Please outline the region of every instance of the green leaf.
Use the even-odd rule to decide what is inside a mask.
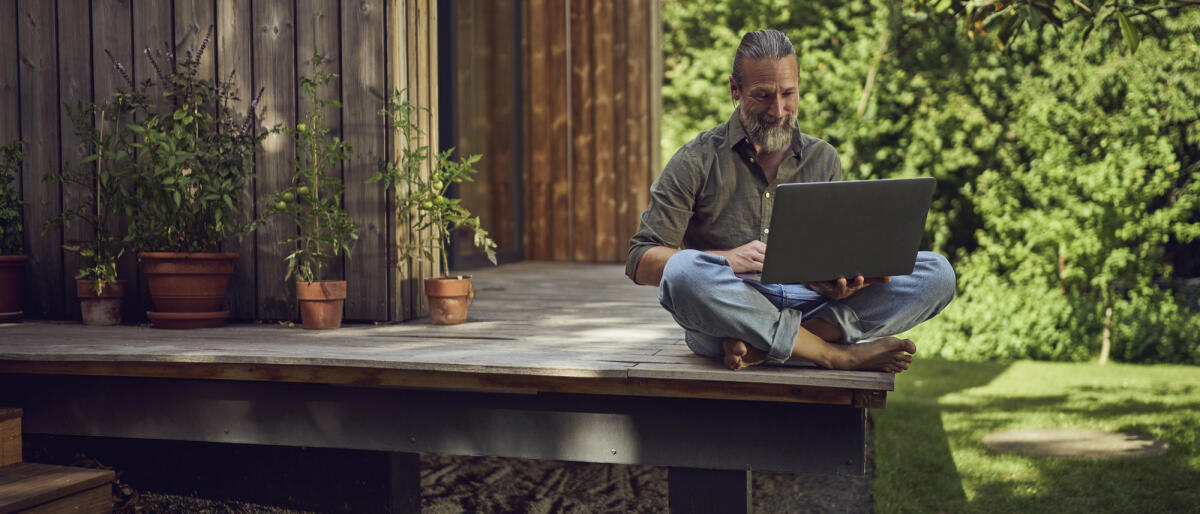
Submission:
[[[175,205],[178,207],[181,205],[181,197],[179,192],[174,190],[172,194]]]
[[[1130,54],[1136,53],[1141,38],[1140,31],[1134,26],[1130,22],[1123,12],[1117,11],[1118,19],[1123,39]]]

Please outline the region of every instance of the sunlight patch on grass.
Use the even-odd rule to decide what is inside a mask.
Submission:
[[[899,375],[887,409],[872,411],[876,449],[875,507],[878,512],[1011,512],[1015,511],[1096,512],[1123,511],[1162,512],[1191,510],[1200,498],[1194,484],[1200,483],[1200,368],[1190,366],[1028,362],[1000,363],[959,363],[920,359],[909,372]],[[983,445],[982,438],[990,433],[1021,428],[1077,428],[1121,432],[1151,437],[1170,445],[1162,455],[1104,460],[1047,458],[1002,453]]]

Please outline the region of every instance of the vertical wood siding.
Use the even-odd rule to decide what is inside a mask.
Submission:
[[[525,199],[526,257],[535,260],[622,261],[643,209],[648,203],[650,182],[658,170],[659,120],[661,109],[661,6],[658,0],[528,0],[524,10],[526,141]]]
[[[352,258],[334,263],[332,276],[348,280],[347,318],[351,320],[401,320],[424,314],[423,292],[412,284],[432,272],[427,265],[397,268],[395,244],[416,237],[406,222],[397,222],[388,212],[393,198],[376,186],[362,183],[389,159],[398,157],[399,144],[378,113],[393,89],[407,89],[410,101],[434,109],[437,96],[436,0],[295,0],[281,1],[189,0],[21,0],[0,2],[0,132],[0,145],[19,138],[25,142],[25,159],[17,183],[24,201],[25,251],[29,254],[24,309],[28,318],[79,319],[72,281],[80,261],[60,248],[64,240],[90,237],[80,226],[41,231],[44,220],[79,202],[83,194],[42,178],[78,162],[82,156],[64,105],[102,101],[128,85],[115,71],[105,49],[125,65],[136,82],[156,75],[144,53],[147,48],[164,64],[163,52],[174,51],[182,56],[195,49],[211,25],[214,33],[201,63],[201,75],[234,80],[243,110],[261,89],[266,125],[281,123],[290,127],[308,107],[297,84],[297,74],[311,75],[311,59],[314,49],[329,59],[328,70],[340,74],[322,93],[340,100],[344,109],[327,113],[335,134],[353,144],[354,156],[338,172],[347,186],[343,201],[360,227]],[[222,249],[240,254],[226,303],[235,320],[298,319],[293,286],[283,280],[285,249],[275,243],[297,229],[279,217],[241,240],[225,242]],[[257,178],[243,193],[247,215],[254,215],[272,192],[289,185],[296,157],[294,141],[282,134],[269,137],[255,163]],[[119,262],[119,275],[132,283],[126,305],[126,321],[139,321],[150,306],[132,254]],[[436,116],[425,115],[419,120],[427,135],[425,144],[437,145]]]

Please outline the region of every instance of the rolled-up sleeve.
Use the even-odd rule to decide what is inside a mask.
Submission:
[[[637,270],[641,260],[647,251],[656,246],[680,248],[693,213],[696,194],[701,186],[701,175],[694,156],[684,148],[672,158],[660,176],[651,186],[649,204],[641,215],[639,229],[631,239],[626,260],[626,275],[636,282]]]

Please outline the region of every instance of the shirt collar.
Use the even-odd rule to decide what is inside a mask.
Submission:
[[[726,124],[727,128],[727,136],[722,149],[735,149],[739,144],[743,143],[747,144],[753,153],[753,144],[749,139],[747,134],[739,118],[739,108],[735,107],[733,112]],[[790,151],[791,155],[799,160],[802,156],[802,152],[805,145],[804,136],[797,128],[793,128],[793,136],[790,145]]]

